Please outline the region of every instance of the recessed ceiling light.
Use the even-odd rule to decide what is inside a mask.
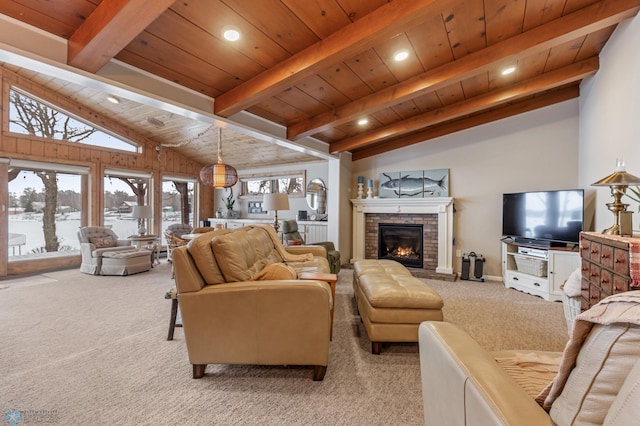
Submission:
[[[508,67],[502,70],[502,75],[506,76],[507,75],[513,73],[516,69],[515,65],[510,67]]]
[[[368,119],[366,118],[362,118],[357,121],[357,123],[358,125],[363,126],[367,124],[368,124]]]
[[[405,49],[401,50],[400,50],[394,53],[393,57],[395,61],[399,62],[404,60],[408,58],[409,56],[409,51]]]
[[[236,41],[240,39],[241,35],[240,31],[235,27],[231,26],[224,26],[222,30],[222,34],[224,38],[228,41],[232,41],[232,42]]]
[[[119,98],[116,97],[112,95],[109,95],[107,98],[108,101],[115,104],[119,104],[120,102]]]

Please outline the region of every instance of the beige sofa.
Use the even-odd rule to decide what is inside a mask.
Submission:
[[[313,380],[322,380],[326,371],[329,350],[332,300],[330,287],[326,282],[296,279],[299,272],[329,272],[329,266],[324,254],[309,253],[310,248],[283,247],[272,227],[258,225],[233,230],[225,229],[205,233],[191,241],[187,246],[177,248],[172,254],[177,290],[189,360],[193,366],[193,378],[202,378],[207,364],[305,365],[314,366]]]
[[[425,423],[429,425],[626,425],[637,424],[640,417],[640,316],[640,290],[609,297],[576,318],[571,338],[563,353],[527,351],[505,351],[490,353],[482,348],[465,332],[452,324],[443,322],[424,322],[419,327],[419,339]]]

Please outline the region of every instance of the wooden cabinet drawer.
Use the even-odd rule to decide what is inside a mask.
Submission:
[[[621,249],[615,248],[614,251],[614,262],[613,267],[614,271],[618,274],[625,275],[629,275],[629,252]]]
[[[581,310],[583,311],[588,309],[589,307],[589,299],[590,287],[590,283],[586,275],[583,274],[583,277],[581,281]]]
[[[613,268],[614,260],[614,248],[610,246],[602,244],[601,247],[600,262],[602,266],[609,268]]]
[[[600,283],[601,278],[601,274],[602,268],[598,265],[594,263],[590,264],[588,279],[592,284],[596,284]]]
[[[590,247],[591,241],[585,238],[583,238],[580,242],[580,255],[582,259],[589,259],[590,257]]]
[[[589,305],[592,306],[596,304],[602,299],[601,290],[596,284],[592,283],[590,284],[589,293]]]
[[[592,241],[590,242],[589,257],[591,261],[600,263],[601,259],[601,249],[602,245],[599,243]]]
[[[582,258],[581,265],[581,276],[585,278],[588,278],[589,276],[591,262]]]
[[[607,270],[602,269],[600,273],[600,283],[601,293],[602,297],[611,296],[613,289],[613,273]]]
[[[626,277],[617,275],[613,275],[613,283],[612,294],[615,294],[625,292],[630,290],[629,283],[630,285],[630,280]]]

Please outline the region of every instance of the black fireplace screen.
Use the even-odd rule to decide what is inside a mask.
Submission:
[[[414,224],[410,225],[404,224],[392,224],[380,223],[378,226],[378,233],[379,237],[378,246],[378,258],[395,260],[406,266],[423,268],[423,225],[419,224]]]

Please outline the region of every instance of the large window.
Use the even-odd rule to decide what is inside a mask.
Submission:
[[[190,224],[194,227],[199,226],[195,222],[194,214],[195,208],[194,203],[197,180],[193,179],[188,179],[180,177],[164,176],[162,184],[162,204],[161,227],[164,236],[164,232],[168,226],[178,223],[185,223]],[[163,240],[163,245],[167,242]]]
[[[86,179],[90,169],[86,168],[17,160],[10,160],[9,165],[9,173],[8,250],[9,262],[27,257],[48,256],[66,254],[78,254],[79,246],[77,231],[82,224],[82,196],[82,178]]]
[[[138,152],[139,148],[133,143],[123,140],[71,116],[71,114],[52,107],[43,101],[16,89],[10,89],[10,109],[9,132],[31,135],[56,140],[61,140],[133,152]]]
[[[137,234],[140,223],[139,220],[133,217],[133,207],[137,205],[151,205],[150,196],[151,190],[150,185],[151,179],[151,175],[123,170],[115,170],[109,169],[105,171],[104,182],[104,225],[111,228],[120,239],[125,239],[129,236]],[[153,219],[149,218],[145,220],[144,224],[149,234],[153,234]]]
[[[305,171],[292,171],[290,172],[268,173],[240,176],[241,188],[241,192],[240,196],[243,198],[262,198],[264,194],[271,193],[285,193],[292,197],[305,197]]]

